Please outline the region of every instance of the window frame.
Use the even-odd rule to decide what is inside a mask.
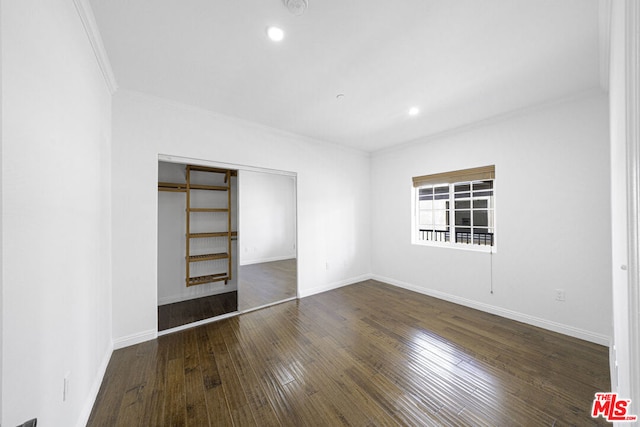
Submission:
[[[497,253],[497,187],[495,176],[487,179],[465,180],[464,176],[458,180],[454,179],[449,182],[424,184],[412,187],[411,243],[420,246],[440,247],[454,249],[490,253]],[[435,195],[435,187],[449,186],[448,196],[445,216],[449,223],[444,226],[449,236],[449,241],[433,240],[424,240],[419,238],[420,230],[420,215],[421,211],[419,203],[420,189],[432,187]],[[486,227],[473,225],[474,201],[481,200],[484,196],[473,197],[473,184],[485,181],[492,181],[492,194],[484,197],[491,202],[487,203],[487,209],[480,209],[487,211],[488,219],[492,215],[493,224],[489,219]],[[465,243],[455,241],[456,228],[469,228],[473,239],[473,229],[478,228],[485,228],[493,231],[492,241],[493,245],[485,244]],[[471,220],[471,226],[456,225],[456,211],[468,210]],[[461,200],[455,198],[456,193],[455,187],[466,184],[470,184],[470,196]],[[455,201],[469,201],[469,209],[456,209]],[[438,225],[434,223],[434,232]],[[440,209],[431,209],[435,212]]]

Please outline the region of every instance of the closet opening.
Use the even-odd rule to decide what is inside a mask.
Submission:
[[[294,173],[168,156],[159,156],[158,169],[158,267],[157,276],[158,331],[160,335],[297,298],[296,224],[296,177]]]

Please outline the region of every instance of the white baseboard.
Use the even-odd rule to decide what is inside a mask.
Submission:
[[[294,259],[297,258],[295,254],[291,255],[287,255],[275,257],[263,258],[250,260],[246,261],[244,260],[240,260],[239,266],[243,266],[248,265],[263,263],[279,261]]]
[[[393,279],[376,275],[372,275],[372,279],[440,299],[493,314],[541,328],[573,337],[608,347],[610,346],[610,337],[592,332],[529,315],[500,307],[490,305],[434,290],[421,287]]]
[[[110,359],[114,350],[113,342],[110,343],[106,351],[100,364],[92,385],[87,397],[81,413],[77,423],[77,427],[83,427],[87,425],[90,416],[107,369]]]
[[[150,330],[115,339],[113,344],[114,350],[120,349],[126,347],[137,344],[157,338],[157,330],[153,329],[155,330]]]
[[[335,289],[363,281],[371,279],[372,277],[369,273],[364,275],[358,276],[340,281],[331,283],[313,288],[301,290],[299,288],[298,294],[299,298],[303,298],[320,293]]]

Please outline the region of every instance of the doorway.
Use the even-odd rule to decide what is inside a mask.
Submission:
[[[158,165],[158,330],[160,335],[296,298],[297,288],[296,173],[160,155]]]

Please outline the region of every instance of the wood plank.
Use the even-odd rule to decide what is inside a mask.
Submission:
[[[189,188],[192,190],[200,190],[221,191],[228,191],[230,187],[224,186],[209,185],[195,184],[190,184]]]
[[[197,233],[192,233],[188,234],[189,239],[190,238],[201,238],[222,237],[227,237],[229,233],[225,231],[223,232],[219,232]],[[231,234],[232,237],[237,237],[237,232],[232,231]]]
[[[229,254],[227,253],[213,253],[209,254],[195,255],[190,255],[188,258],[190,262],[199,262],[204,261],[221,259],[225,259],[229,258]]]
[[[140,417],[140,426],[163,426],[166,420],[164,415],[165,409],[164,403],[167,391],[167,367],[168,351],[169,347],[166,343],[170,341],[170,338],[164,337],[159,337],[156,341],[155,354],[149,354],[151,366],[153,371],[153,375],[149,382],[150,392],[146,397],[144,403],[144,408]]]
[[[190,208],[189,207],[188,212],[202,212],[200,213],[207,212],[227,212],[230,210],[227,208]],[[225,235],[227,234],[225,231]]]
[[[165,405],[166,423],[171,426],[181,427],[186,425],[186,414],[187,410],[185,394],[184,360],[180,358],[169,359],[167,365],[167,393],[165,396]]]
[[[223,338],[228,350],[237,376],[246,397],[249,406],[257,425],[268,425],[270,426],[281,425],[267,396],[256,374],[251,365],[245,352],[244,347],[236,334],[238,330],[237,318],[231,319],[223,324],[227,328]]]
[[[185,183],[160,182],[159,182],[158,183],[158,190],[161,191],[185,192],[186,192],[187,184]]]
[[[207,410],[210,415],[210,425],[215,426],[227,426],[232,425],[232,419],[224,390],[222,386],[222,380],[218,368],[216,360],[216,355],[205,326],[196,330],[198,338],[198,346],[201,366],[202,382],[204,389]]]
[[[196,165],[188,165],[188,168],[192,171],[205,172],[218,173],[225,174],[228,172],[233,176],[237,176],[237,170],[232,170],[220,168],[211,167]]]
[[[210,420],[205,399],[204,387],[202,379],[202,374],[199,356],[198,341],[198,337],[196,331],[192,329],[184,332],[185,338],[184,344],[185,348],[184,353],[185,400],[186,408],[186,425],[197,427],[210,425]]]
[[[230,354],[225,343],[222,330],[223,325],[218,323],[209,325],[206,329],[214,352],[216,356],[216,362],[229,409],[234,425],[255,425],[256,423],[240,381],[237,374]]]

